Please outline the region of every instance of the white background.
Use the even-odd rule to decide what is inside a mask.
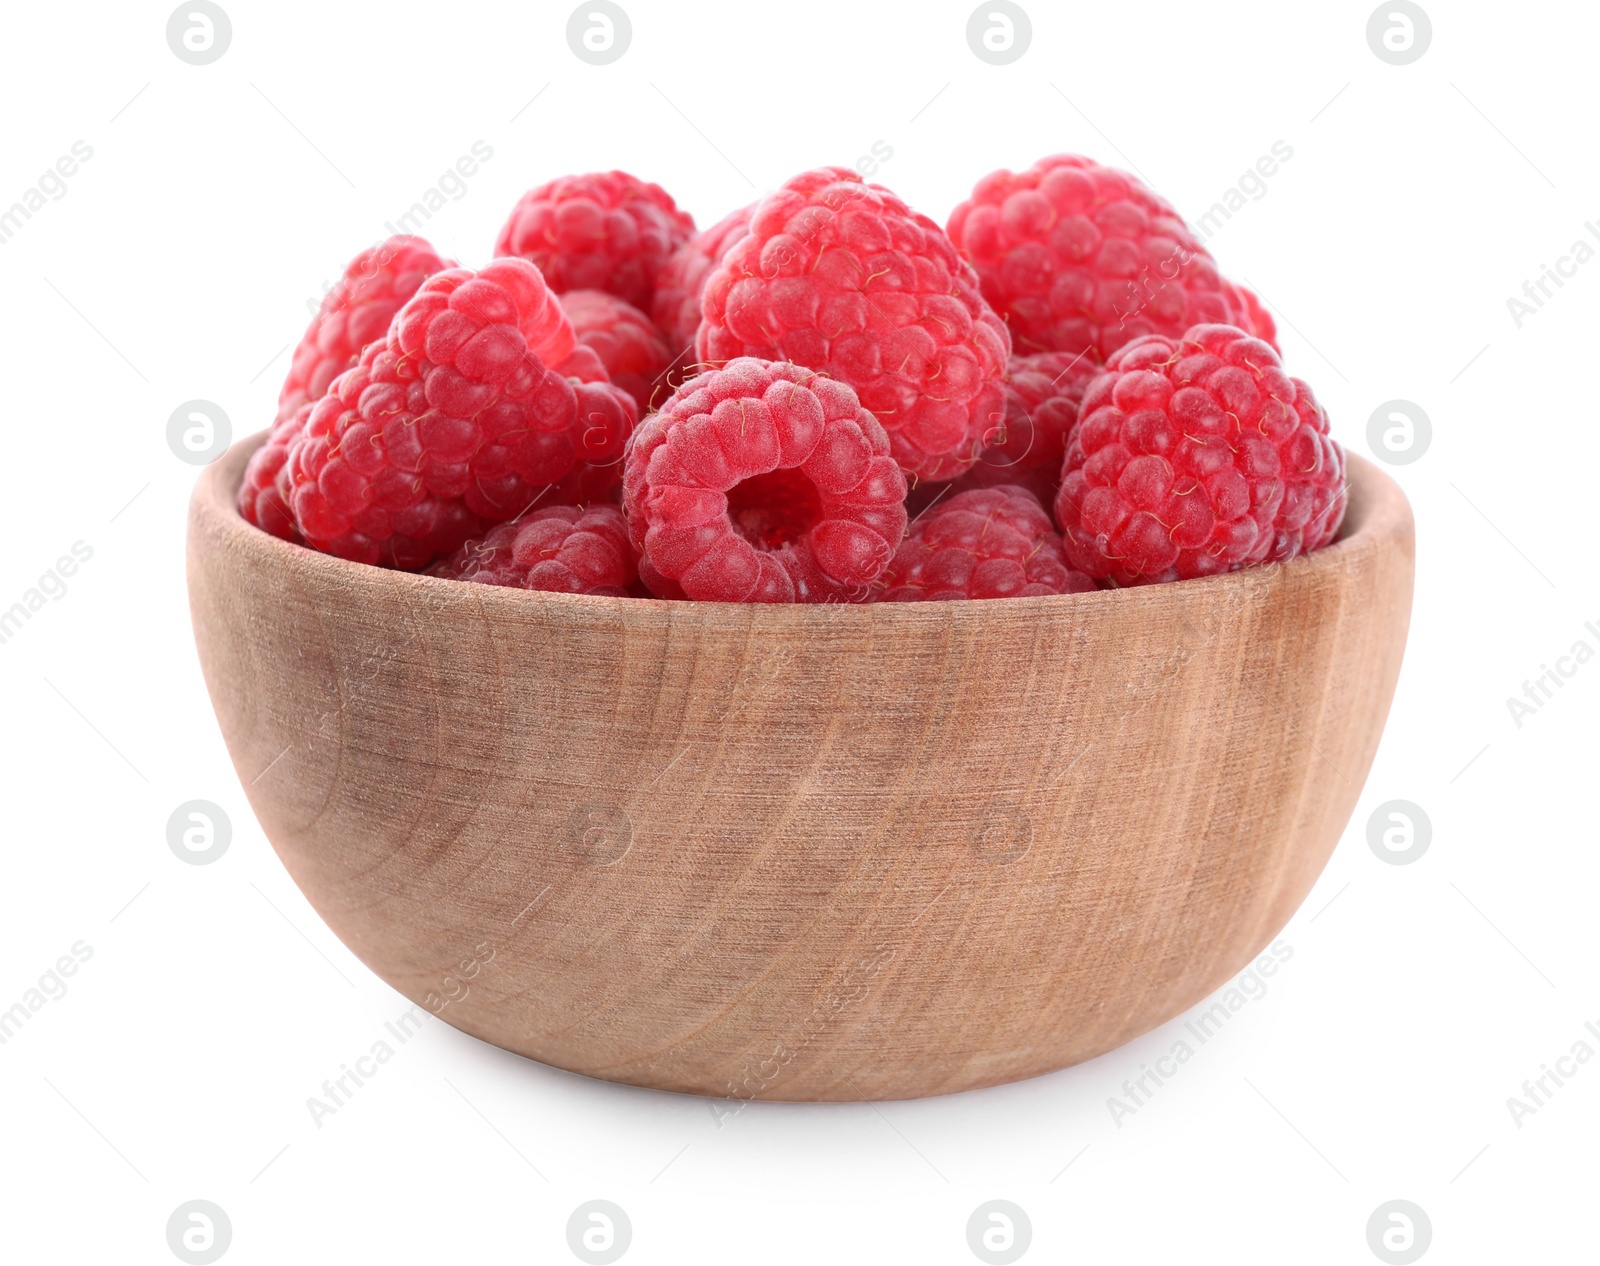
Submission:
[[[0,651],[6,819],[0,889],[0,1009],[80,940],[94,955],[0,1052],[0,1241],[7,1262],[168,1263],[167,1215],[191,1197],[219,1203],[234,1226],[227,1262],[567,1262],[566,1217],[594,1196],[618,1202],[634,1225],[628,1262],[972,1262],[964,1226],[980,1201],[1014,1200],[1034,1226],[1028,1262],[1371,1263],[1365,1222],[1387,1199],[1415,1201],[1434,1227],[1428,1262],[1593,1261],[1599,1059],[1517,1127],[1505,1101],[1600,1021],[1594,778],[1600,662],[1588,664],[1519,728],[1505,702],[1582,637],[1597,649],[1595,333],[1600,261],[1590,262],[1518,329],[1505,302],[1600,218],[1593,84],[1600,18],[1592,7],[1428,3],[1433,44],[1414,65],[1389,66],[1369,50],[1362,3],[1029,5],[1033,45],[1013,66],[982,64],[965,43],[968,3],[696,4],[627,0],[634,41],[614,66],[586,66],[566,46],[567,5],[225,3],[233,43],[212,66],[185,65],[165,44],[166,4],[11,5],[0,45],[1,208],[82,139],[94,157],[0,249],[0,351],[6,419],[0,607],[10,606],[77,540],[94,556]],[[1282,935],[1294,956],[1252,1003],[1141,1111],[1115,1125],[1106,1100],[1181,1031],[1181,1021],[1086,1065],[1013,1086],[937,1100],[852,1106],[757,1105],[720,1124],[705,1102],[588,1081],[504,1054],[435,1021],[319,1129],[305,1101],[409,1007],[325,930],[262,838],[219,737],[194,656],[183,579],[184,506],[196,472],[167,448],[167,416],[191,397],[218,402],[240,436],[266,425],[311,298],[480,139],[494,156],[427,228],[440,250],[480,265],[516,196],[556,174],[621,167],[664,184],[705,226],[806,167],[893,148],[876,177],[939,221],[985,172],[1068,150],[1139,170],[1193,221],[1280,139],[1294,156],[1209,243],[1226,271],[1255,285],[1276,310],[1288,367],[1312,382],[1345,446],[1367,455],[1367,416],[1395,396],[1419,403],[1435,425],[1427,454],[1395,471],[1419,519],[1416,611],[1394,711],[1360,805],[1323,878]],[[1432,848],[1413,865],[1386,865],[1367,847],[1367,817],[1389,799],[1415,801],[1433,822]],[[167,816],[195,797],[227,810],[233,844],[215,865],[187,866],[166,847]]]

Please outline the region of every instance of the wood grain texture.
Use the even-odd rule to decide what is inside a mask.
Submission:
[[[1411,600],[1415,529],[1404,495],[1375,466],[1351,457],[1352,504],[1343,539],[1309,558],[1208,580],[1067,597],[858,607],[732,606],[526,593],[402,574],[343,562],[278,542],[238,519],[232,497],[257,436],[202,473],[191,508],[187,565],[196,641],[221,729],[252,805],[283,863],[329,927],[379,976],[466,1033],[556,1066],[616,1081],[739,1099],[848,1100],[926,1096],[1020,1079],[1105,1053],[1182,1012],[1250,963],[1303,901],[1347,822],[1373,758],[1402,660]]]

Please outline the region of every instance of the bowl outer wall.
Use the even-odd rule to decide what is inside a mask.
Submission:
[[[1253,961],[1304,899],[1345,827],[1371,764],[1395,687],[1410,615],[1415,529],[1405,496],[1378,468],[1352,455],[1350,512],[1338,543],[1292,562],[1177,584],[1042,599],[823,607],[685,603],[509,591],[356,565],[272,539],[237,516],[234,494],[257,435],[202,472],[190,509],[187,575],[200,662],[224,737],[253,809],[285,866],[323,920],[380,978],[463,1031],[542,1062],[605,1079],[707,1095],[796,1100],[899,1099],[992,1085],[1063,1067],[1114,1049],[1184,1011]]]

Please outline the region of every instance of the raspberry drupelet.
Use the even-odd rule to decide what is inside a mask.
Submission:
[[[738,358],[690,380],[641,426],[629,449],[624,480],[624,508],[642,579],[657,597],[736,602],[842,602],[861,597],[889,562],[906,526],[905,481],[893,458],[883,429],[847,385],[792,364]]]
[[[947,227],[960,253],[977,271],[985,297],[1008,323],[1016,352],[1058,351],[1074,355],[1085,351],[1102,364],[1121,345],[1150,332],[1176,336],[1197,323],[1232,322],[1271,343],[1276,331],[1254,296],[1220,277],[1215,261],[1171,205],[1132,176],[1074,154],[1046,157],[1025,172],[995,171],[978,182],[970,198],[955,208]]]
[[[578,506],[558,505],[534,510],[516,521],[495,526],[480,540],[468,542],[454,554],[429,568],[429,575],[506,587],[580,594],[626,596],[637,576],[622,514],[614,505]]]
[[[1306,384],[1285,374],[1276,351],[1258,338],[1230,325],[1200,325],[1178,338],[1150,335],[1121,348],[1087,390],[1069,443],[1055,509],[1069,562],[1094,577],[1132,585],[1217,574],[1257,563],[1285,561],[1329,543],[1340,528],[1346,504],[1344,455],[1328,434],[1328,419]]]
[[[886,572],[874,586],[874,600],[882,602],[1030,597],[1093,591],[1094,580],[1064,562],[1062,541],[1042,504],[1032,492],[1014,484],[959,492],[933,506],[913,522]]]
[[[393,317],[429,275],[457,266],[441,258],[424,239],[399,234],[360,253],[348,264],[339,281],[325,294],[318,312],[293,353],[290,370],[280,393],[277,416],[281,419],[323,396],[336,376],[351,366],[368,343],[384,338]]]
[[[696,352],[701,361],[717,365],[740,355],[786,361],[819,370],[852,387],[888,434],[894,457],[908,474],[932,481],[953,478],[975,462],[984,432],[999,422],[1003,408],[1003,378],[1011,344],[1003,324],[980,295],[976,278],[939,226],[849,169],[829,167],[797,175],[757,205],[745,235],[732,243],[705,280]]]
[[[313,406],[305,403],[275,422],[265,443],[252,455],[244,473],[237,499],[237,505],[241,515],[246,521],[279,538],[297,543],[301,540],[288,499],[287,481],[284,470],[291,445],[302,432]]]
[[[416,569],[453,550],[488,524],[515,518],[584,464],[615,464],[638,417],[632,398],[609,383],[575,383],[547,365],[562,363],[576,347],[571,326],[537,269],[522,259],[500,259],[478,272],[456,268],[430,277],[393,320],[385,340],[368,345],[356,366],[339,377],[316,404],[290,448],[284,468],[296,527],[312,547],[359,561]]]
[[[494,252],[499,256],[518,256],[536,264],[556,293],[582,289],[602,290],[649,312],[658,274],[669,257],[694,231],[693,221],[660,186],[619,171],[562,177],[529,191],[519,200],[497,238]]]
[[[351,367],[367,344],[384,338],[393,316],[429,276],[453,265],[442,259],[424,239],[399,234],[358,254],[345,269],[339,281],[325,294],[318,312],[292,354],[290,370],[280,392],[277,415],[266,443],[252,455],[240,488],[237,505],[245,520],[285,540],[299,541],[281,474],[291,445],[302,429],[312,404],[324,394],[338,374]]]
[[[1068,435],[1078,419],[1080,402],[1089,383],[1104,368],[1087,356],[1048,352],[1010,358],[1003,423],[986,433],[984,447],[975,466],[956,482],[956,491],[1014,483],[1027,488],[1046,506],[1054,504]]]
[[[579,290],[563,293],[559,300],[571,321],[580,347],[591,349],[613,383],[629,393],[636,402],[641,417],[668,394],[667,372],[673,361],[673,354],[660,330],[644,313],[617,297],[595,290]]]
[[[700,298],[705,280],[730,246],[746,234],[756,204],[751,204],[732,213],[712,227],[698,232],[675,250],[658,276],[651,314],[655,322],[668,339],[675,356],[692,353],[701,314]]]

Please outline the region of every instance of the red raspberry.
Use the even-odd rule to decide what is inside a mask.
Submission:
[[[575,384],[545,365],[567,359],[575,346],[571,326],[535,267],[520,259],[499,259],[478,273],[457,268],[430,277],[393,320],[385,340],[368,346],[355,367],[339,377],[313,408],[302,433],[292,444],[285,469],[296,524],[310,545],[346,558],[413,569],[456,549],[487,522],[511,520],[582,462],[615,463],[638,416],[631,397],[607,383]]]
[[[1056,510],[1069,562],[1090,575],[1129,585],[1198,577],[1293,557],[1331,542],[1341,523],[1346,503],[1344,455],[1328,434],[1328,419],[1305,383],[1284,373],[1278,356],[1268,344],[1233,326],[1200,325],[1178,339],[1150,335],[1120,348],[1083,398],[1081,419],[1070,438]]]
[[[1014,484],[1028,488],[1046,505],[1054,504],[1068,433],[1076,423],[1084,390],[1102,368],[1086,355],[1047,352],[1010,358],[1003,425],[991,430],[977,464],[956,482],[956,490]]]
[[[620,459],[603,463],[578,463],[570,474],[548,486],[534,504],[539,506],[558,505],[585,506],[603,504],[621,505],[624,462]]]
[[[494,526],[482,540],[466,543],[457,553],[429,568],[430,574],[451,579],[534,590],[616,596],[625,596],[637,577],[623,516],[615,506],[603,505],[584,509],[563,504],[534,510],[517,521]]]
[[[751,204],[732,213],[710,228],[700,231],[677,248],[658,275],[651,313],[656,324],[667,337],[676,354],[692,350],[701,316],[700,298],[704,281],[729,247],[746,234],[756,204]]]
[[[853,387],[890,436],[894,457],[907,472],[925,479],[951,479],[975,462],[983,433],[1001,419],[1004,373],[1011,346],[1003,325],[980,296],[974,275],[939,227],[888,192],[844,168],[824,168],[800,174],[756,206],[748,234],[731,245],[705,282],[697,344],[698,359],[715,364],[741,355],[788,361],[822,371]]]
[[[583,461],[576,464],[570,474],[547,486],[533,504],[581,506],[593,504],[620,504],[623,458],[620,449],[614,458],[595,462]],[[573,382],[576,390],[578,384],[611,383],[611,377],[595,349],[580,342],[556,369],[557,373]],[[590,406],[615,409],[618,395],[614,392],[608,395],[592,394],[589,399]],[[596,421],[601,426],[608,425],[603,414]]]
[[[838,602],[867,587],[886,567],[905,529],[905,480],[892,458],[886,433],[847,385],[793,365],[739,357],[684,384],[638,432],[629,450],[624,479],[624,505],[642,579],[657,596],[719,601]]]
[[[1091,591],[1096,588],[1093,580],[1063,563],[1062,542],[1041,502],[1028,490],[1012,484],[957,493],[912,522],[888,569],[874,587],[877,601],[907,601],[1028,597]]]
[[[294,351],[290,370],[279,396],[278,417],[290,416],[303,404],[320,399],[337,375],[351,366],[367,344],[384,337],[395,313],[415,292],[426,277],[455,265],[442,259],[425,240],[399,234],[358,254],[347,266],[340,280],[325,294],[319,310]]]
[[[353,365],[365,345],[384,337],[393,316],[429,275],[455,265],[442,259],[424,239],[399,234],[357,255],[325,296],[319,310],[293,353],[290,371],[280,392],[277,419],[267,442],[252,456],[239,492],[239,509],[246,520],[283,539],[300,541],[287,498],[286,480],[279,478],[292,440],[299,434],[310,405],[322,396],[337,375]]]
[[[1225,282],[1223,288],[1231,293],[1230,304],[1238,311],[1242,311],[1244,319],[1237,322],[1239,328],[1251,333],[1277,349],[1275,321],[1255,294],[1246,287],[1237,283]]]
[[[587,383],[603,383],[611,381],[611,377],[599,354],[592,348],[580,343],[567,358],[552,368],[564,377]]]
[[[604,290],[648,312],[657,275],[669,256],[694,230],[693,221],[661,187],[619,171],[562,177],[524,194],[497,237],[496,256],[519,256],[535,263],[557,293],[581,289]]]
[[[267,440],[251,457],[247,465],[237,498],[238,511],[246,521],[279,538],[299,543],[300,535],[295,525],[288,498],[287,481],[283,473],[292,442],[300,435],[313,406],[306,402],[292,412],[281,417],[273,424]]]
[[[980,276],[984,296],[1007,321],[1018,351],[1088,352],[1102,363],[1121,345],[1148,332],[1176,336],[1198,322],[1231,322],[1272,341],[1274,329],[1251,326],[1253,313],[1238,289],[1220,278],[1215,262],[1171,206],[1133,177],[1073,154],[1044,158],[1023,174],[1001,169],[983,178],[949,218],[949,235]]]
[[[552,504],[585,505],[603,503],[620,504],[621,485],[628,440],[637,424],[639,412],[631,396],[615,385],[590,382],[572,382],[579,406],[574,429],[579,457],[568,473],[550,485],[544,500]]]
[[[664,399],[666,375],[674,356],[660,330],[639,309],[605,292],[594,290],[574,290],[560,296],[560,301],[573,325],[579,344],[592,349],[613,383],[629,393],[636,401],[641,418],[648,412],[655,394]]]

